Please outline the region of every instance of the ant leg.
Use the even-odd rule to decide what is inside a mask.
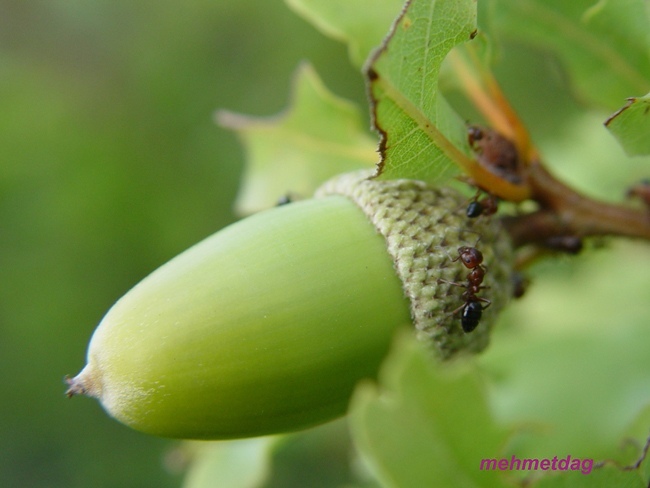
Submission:
[[[462,232],[460,233],[468,233],[473,234],[478,236],[478,238],[474,244],[470,247],[476,247],[480,241],[483,236],[482,235],[482,234],[477,231],[471,230],[473,229],[464,228],[460,228],[458,229]]]
[[[450,281],[440,278],[438,278],[437,281],[438,284],[443,283],[445,283],[456,286],[466,288],[467,285],[466,284],[458,283]]]
[[[467,302],[465,303],[464,303],[459,307],[453,311],[448,314],[449,316],[454,315],[460,311],[462,309],[467,306]]]
[[[458,231],[457,236],[452,239],[455,240],[467,241],[465,234],[473,234],[479,236],[475,243],[468,247],[476,247],[480,241],[483,236],[480,232],[471,229],[466,227],[450,226],[446,228],[451,231],[454,230]],[[442,246],[436,246],[434,247],[442,249]]]
[[[443,246],[433,246],[433,249],[437,249],[443,251],[452,262],[456,262],[461,258],[460,254],[455,257],[451,257],[453,256],[449,254],[448,248]]]
[[[481,297],[475,297],[477,301],[480,301],[488,304],[481,308],[483,308],[483,310],[487,309],[491,304],[491,301],[485,298]]]

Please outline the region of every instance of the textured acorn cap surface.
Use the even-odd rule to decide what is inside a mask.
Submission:
[[[513,252],[510,240],[497,218],[466,218],[467,199],[453,189],[432,187],[423,182],[405,179],[385,181],[370,179],[368,170],[340,175],[328,181],[318,190],[317,195],[344,194],[360,207],[379,232],[385,237],[388,251],[393,259],[395,269],[402,282],[405,294],[409,299],[413,323],[418,331],[418,338],[433,347],[435,355],[444,360],[462,351],[475,353],[481,351],[489,344],[489,334],[499,312],[512,295]],[[458,249],[463,246],[479,248],[483,255],[483,264],[487,270],[479,295],[491,300],[491,306],[485,311],[477,329],[470,334],[463,333],[460,323],[460,307],[466,302],[463,298],[469,270],[458,261]]]

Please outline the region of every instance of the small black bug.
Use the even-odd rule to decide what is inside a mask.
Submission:
[[[481,189],[477,194],[469,204],[466,210],[466,216],[469,218],[476,218],[482,215],[487,216],[494,215],[498,210],[498,198],[488,193],[487,196],[478,201],[478,199]]]
[[[524,295],[529,284],[529,280],[522,274],[518,272],[516,272],[511,276],[511,280],[513,285],[513,298],[520,298]]]
[[[550,237],[544,242],[545,246],[551,249],[563,252],[574,255],[579,253],[583,248],[583,242],[580,237],[568,235],[569,236],[556,236]]]
[[[287,194],[278,199],[276,205],[277,206],[281,206],[286,205],[290,203],[292,203],[293,199],[292,199],[291,195]]]
[[[461,325],[465,333],[469,333],[473,331],[478,325],[480,321],[484,307],[477,301],[468,301],[464,306],[461,316]]]
[[[475,201],[471,201],[467,208],[466,212],[466,216],[469,218],[476,218],[482,215],[484,209],[483,208],[482,204],[477,201],[473,200]]]

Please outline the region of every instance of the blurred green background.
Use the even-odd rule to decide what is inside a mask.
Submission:
[[[171,468],[177,443],[136,433],[109,418],[94,400],[64,397],[63,375],[77,373],[84,363],[85,350],[92,331],[110,305],[149,272],[194,243],[236,219],[231,210],[245,157],[235,135],[213,124],[213,112],[220,108],[250,114],[271,115],[283,110],[289,97],[291,75],[301,59],[309,59],[332,92],[365,105],[365,91],[358,73],[349,64],[345,46],[326,38],[286,8],[282,0],[94,1],[0,0],[0,372],[0,487],[179,487],[182,474]],[[588,112],[571,98],[564,74],[552,56],[531,55],[529,48],[513,42],[499,53],[497,74],[557,174],[580,189],[609,200],[622,200],[627,184],[648,175],[648,159],[628,160],[601,125],[608,112]],[[551,328],[587,334],[597,330],[623,334],[647,329],[649,277],[637,269],[650,260],[647,245],[622,242],[605,249],[593,249],[574,260],[564,258],[539,265],[530,294],[507,311],[502,334],[529,328],[545,336]],[[485,357],[500,353],[496,346]]]
[[[77,373],[84,363],[86,345],[95,326],[112,303],[148,273],[184,249],[235,219],[231,210],[244,156],[235,135],[213,124],[213,112],[219,108],[267,116],[282,110],[288,98],[291,75],[301,59],[310,58],[328,86],[341,95],[363,101],[365,92],[358,74],[349,66],[345,46],[326,39],[277,0],[97,1],[92,2],[0,0],[0,372],[0,487],[171,487],[180,485],[180,474],[169,474],[163,465],[166,454],[176,443],[139,434],[110,419],[94,400],[64,397],[63,375]]]

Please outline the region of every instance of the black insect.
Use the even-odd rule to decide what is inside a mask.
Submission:
[[[469,218],[475,218],[483,214],[483,206],[478,201],[474,200],[472,201],[471,201],[467,208],[466,215]]]
[[[496,213],[498,209],[498,199],[494,196],[490,194],[478,201],[479,192],[469,204],[466,211],[466,216],[469,218],[476,218],[482,215],[486,216],[490,216]]]
[[[583,242],[581,238],[576,236],[566,235],[568,236],[554,236],[550,237],[544,241],[544,245],[548,248],[574,255],[580,253],[583,248]]]
[[[463,310],[461,316],[461,325],[464,332],[468,333],[473,331],[478,325],[482,316],[482,313],[485,307],[484,307],[477,301],[467,301],[463,306]]]
[[[287,194],[278,199],[276,203],[276,206],[281,206],[286,205],[290,203],[292,203],[293,199],[292,199],[291,195]]]
[[[514,272],[511,277],[511,280],[513,288],[513,298],[521,298],[525,293],[529,285],[529,281],[524,275],[519,272]]]
[[[458,256],[451,261],[461,261],[465,267],[471,270],[467,277],[467,283],[458,283],[440,279],[438,281],[447,283],[465,288],[462,297],[465,301],[463,304],[451,313],[452,315],[462,310],[461,317],[461,325],[464,332],[468,333],[473,331],[478,325],[482,316],[482,311],[491,304],[491,301],[485,298],[477,296],[480,290],[485,288],[482,284],[487,268],[482,265],[483,259],[482,253],[477,249],[473,247],[462,246],[458,248]],[[481,301],[487,304],[482,306]]]

